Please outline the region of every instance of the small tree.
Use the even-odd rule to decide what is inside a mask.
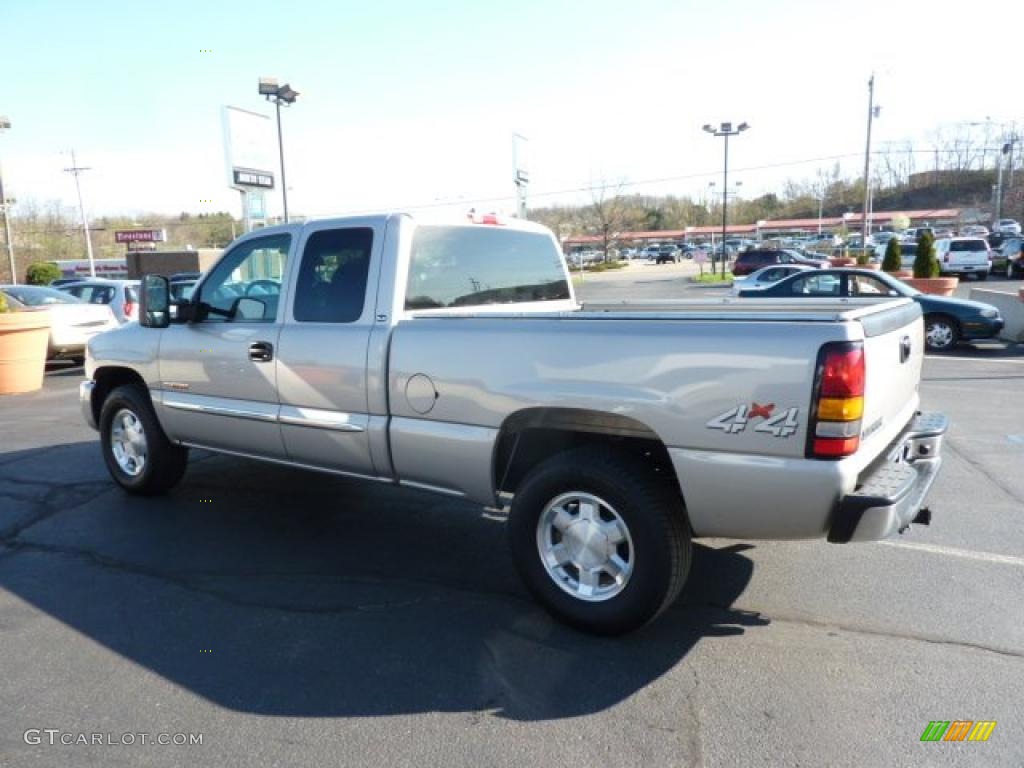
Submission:
[[[0,314],[6,313],[9,309],[5,293],[0,292]]]
[[[56,264],[49,262],[35,262],[28,266],[26,272],[26,279],[29,285],[48,285],[55,280],[62,277],[62,273],[60,269]]]
[[[940,268],[937,260],[933,234],[926,229],[919,237],[917,243],[917,251],[913,267],[914,278],[934,278],[939,276]]]
[[[902,267],[902,251],[899,239],[894,237],[887,243],[881,270],[888,272],[894,272],[899,271]]]

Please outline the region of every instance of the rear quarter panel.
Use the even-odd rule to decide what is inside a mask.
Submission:
[[[842,340],[860,328],[856,324],[776,322],[595,319],[579,316],[492,318],[420,317],[400,322],[392,336],[388,384],[393,454],[397,476],[425,484],[455,488],[478,500],[481,487],[493,488],[490,475],[494,442],[504,421],[518,410],[540,406],[584,409],[634,418],[656,433],[667,446],[702,454],[744,455],[753,459],[803,459],[814,365],[820,346],[828,340]],[[743,428],[729,429],[756,405],[772,417],[792,411],[795,430],[778,435],[755,429],[769,417],[747,417]],[[439,463],[405,447],[414,440],[420,447],[432,432],[453,463],[438,477]],[[428,377],[437,393],[429,412],[421,413],[424,404],[407,395],[425,381]],[[736,467],[734,481],[743,482],[741,465]]]

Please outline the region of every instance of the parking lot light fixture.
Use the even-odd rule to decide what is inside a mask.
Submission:
[[[0,210],[3,214],[5,235],[5,240],[9,263],[12,284],[17,284],[17,278],[9,216],[9,202],[5,195],[3,184],[2,169],[0,167]],[[0,130],[7,130],[12,126],[9,120],[6,116],[0,115]]]
[[[258,84],[258,93],[275,104],[276,110],[277,127],[281,173],[281,182],[284,222],[288,223],[289,219],[287,199],[287,189],[281,125],[281,105],[289,106],[294,103],[299,95],[289,84],[279,85],[275,78],[260,78]]]
[[[721,239],[722,257],[721,273],[724,280],[727,257],[725,243],[727,232],[728,171],[728,145],[729,137],[738,135],[750,128],[748,123],[742,122],[734,128],[732,122],[723,122],[716,128],[710,124],[703,125],[702,130],[716,137],[721,137],[725,138],[724,151],[723,192],[722,233]]]

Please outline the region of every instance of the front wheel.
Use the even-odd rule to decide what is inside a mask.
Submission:
[[[947,351],[953,348],[959,339],[959,332],[956,322],[952,319],[943,315],[930,315],[925,318],[925,340],[926,348],[931,351]]]
[[[124,489],[130,493],[141,495],[158,495],[166,492],[180,481],[186,470],[188,451],[171,443],[158,422],[147,394],[137,385],[127,385],[115,388],[107,397],[102,406],[99,423],[103,456],[112,478]]]
[[[509,520],[510,547],[518,570],[531,593],[552,615],[582,630],[607,635],[627,633],[654,619],[677,598],[689,571],[692,545],[680,497],[652,468],[627,454],[601,447],[587,447],[559,453],[531,471],[517,490]]]

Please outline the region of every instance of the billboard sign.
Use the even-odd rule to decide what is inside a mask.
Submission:
[[[231,106],[224,106],[222,113],[226,167],[229,187],[240,190],[254,187],[268,189],[274,188],[275,144],[271,118],[267,115]]]
[[[114,232],[115,238],[115,242],[120,244],[146,242],[147,243],[166,242],[166,230],[119,230]]]
[[[258,172],[233,169],[233,176],[234,186],[254,187],[272,189],[274,185],[273,175]]]

